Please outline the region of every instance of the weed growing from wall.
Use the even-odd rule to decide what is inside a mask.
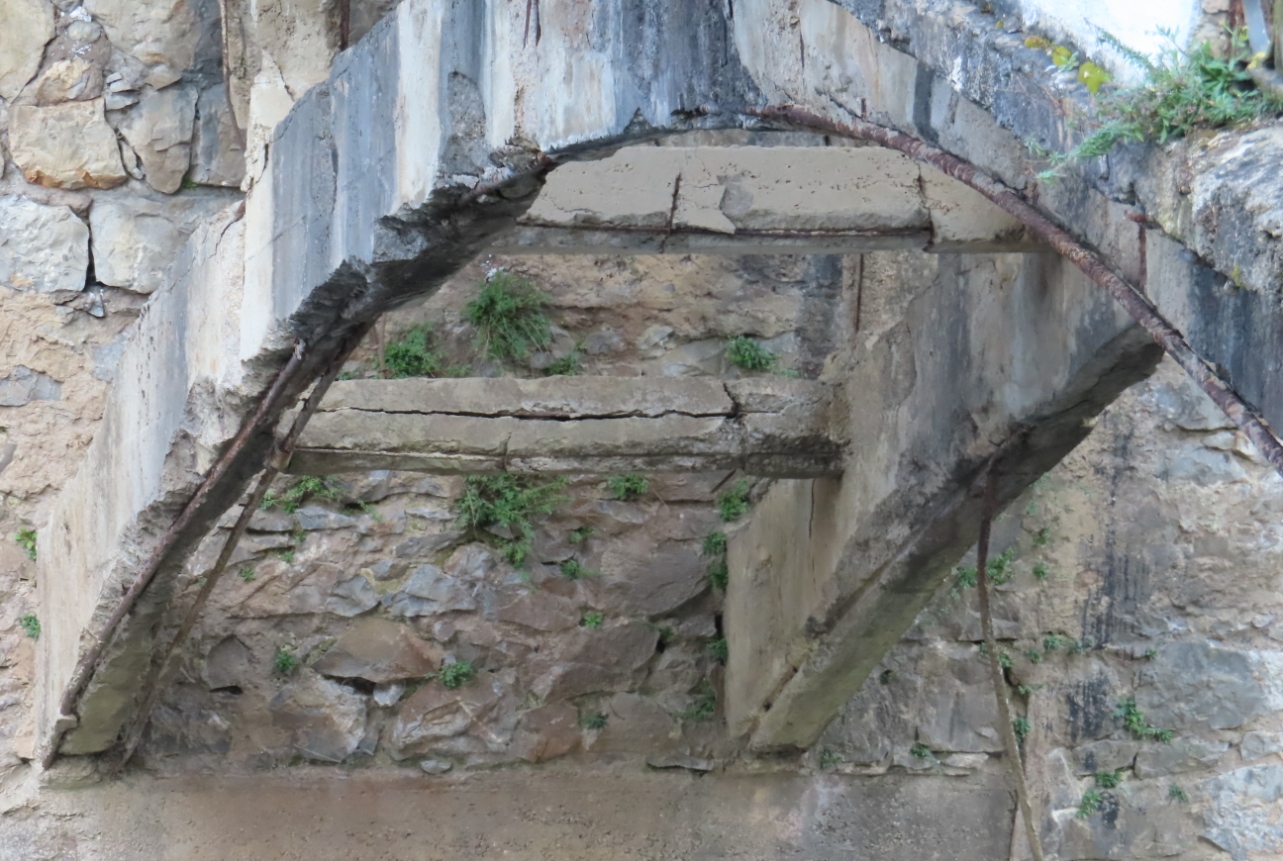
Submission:
[[[1248,68],[1255,62],[1245,29],[1231,32],[1228,53],[1219,57],[1208,42],[1186,51],[1174,44],[1152,59],[1128,47],[1105,32],[1101,39],[1114,46],[1145,74],[1145,83],[1103,95],[1098,99],[1098,115],[1103,124],[1067,154],[1051,154],[1032,146],[1036,153],[1050,156],[1053,167],[1043,177],[1053,177],[1066,163],[1107,155],[1119,142],[1164,142],[1187,135],[1198,129],[1213,129],[1245,123],[1283,111],[1283,102],[1255,87]]]
[[[740,335],[728,340],[725,349],[725,356],[730,363],[739,369],[753,372],[766,371],[773,369],[779,360],[778,356],[765,348],[755,339],[747,335]]]
[[[634,473],[623,474],[611,476],[607,481],[607,489],[616,500],[623,501],[634,501],[646,493],[649,487],[648,479],[642,475]]]
[[[567,482],[564,478],[551,479],[503,473],[489,476],[472,476],[467,479],[464,492],[455,504],[462,528],[480,532],[496,526],[505,530],[513,537],[505,538],[488,532],[485,537],[496,543],[505,558],[514,565],[522,565],[530,552],[534,528],[534,518],[549,515],[567,500],[562,491]]]
[[[1017,717],[1012,720],[1012,726],[1015,737],[1019,743],[1023,743],[1028,736],[1031,730],[1031,725],[1028,719],[1024,717]]]
[[[32,614],[24,614],[19,619],[19,624],[22,628],[25,634],[31,639],[35,640],[39,638],[41,631],[41,626],[37,617]]]
[[[1077,817],[1083,819],[1088,818],[1100,810],[1104,800],[1103,794],[1099,791],[1095,789],[1089,789],[1083,795],[1077,810]]]
[[[443,667],[438,674],[438,678],[445,687],[452,689],[458,688],[470,681],[475,675],[474,666],[468,661],[458,661]]]
[[[280,494],[270,490],[264,495],[260,508],[267,510],[278,507],[287,513],[294,513],[308,499],[315,498],[332,501],[341,497],[342,489],[334,480],[327,477],[304,476]]]
[[[545,376],[575,376],[583,373],[580,349],[577,347],[565,356],[552,362],[545,370]]]
[[[738,519],[749,511],[750,504],[749,495],[751,484],[748,479],[741,479],[729,490],[718,498],[719,515],[723,521],[730,522]]]
[[[725,592],[728,584],[729,574],[726,555],[727,551],[727,537],[724,532],[716,531],[705,537],[702,547],[702,554],[712,560],[707,570],[708,579],[711,586],[721,592]]]
[[[439,351],[434,347],[431,326],[427,324],[418,324],[407,329],[398,339],[387,344],[384,350],[383,360],[385,368],[393,378],[436,377],[442,372],[443,360]]]
[[[600,629],[604,621],[604,616],[601,612],[591,611],[583,614],[581,621],[581,625],[586,628],[593,629]]]
[[[273,667],[276,672],[281,675],[289,675],[298,667],[298,658],[292,649],[284,647],[278,647],[275,651],[273,659]]]
[[[37,560],[37,531],[32,528],[20,528],[14,537],[15,541],[26,553],[31,560]]]
[[[544,312],[548,298],[528,280],[504,270],[497,270],[483,282],[478,296],[464,308],[464,317],[478,331],[478,345],[491,358],[502,363],[513,363],[527,360],[532,351],[546,349],[551,343],[551,326]]]
[[[251,582],[256,579],[256,570],[252,567],[247,566],[241,568],[238,573],[239,577],[246,583]]]
[[[699,695],[692,705],[682,712],[679,716],[684,720],[696,723],[707,722],[713,718],[716,712],[717,702],[717,696],[715,688],[709,680],[705,679],[701,682]]]
[[[608,721],[607,715],[599,711],[586,713],[579,718],[580,725],[585,729],[596,731],[604,729]]]
[[[583,565],[575,559],[571,558],[563,561],[559,564],[559,569],[564,576],[572,580],[577,580],[592,576],[596,573]]]
[[[1122,719],[1125,729],[1139,740],[1153,740],[1169,744],[1175,735],[1171,729],[1163,729],[1152,726],[1147,722],[1143,713],[1138,707],[1133,696],[1128,696],[1118,702],[1118,706],[1113,713],[1113,717]]]
[[[706,654],[712,659],[722,664],[726,664],[729,656],[728,642],[726,638],[720,638],[710,641],[706,646]]]

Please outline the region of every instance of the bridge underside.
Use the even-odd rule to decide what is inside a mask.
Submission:
[[[972,494],[977,476],[996,465],[1005,504],[1085,436],[1087,420],[1155,366],[1158,350],[1103,293],[1062,261],[1032,245],[1019,225],[961,185],[892,153],[865,146],[645,147],[664,135],[760,125],[750,111],[790,93],[811,93],[815,112],[844,119],[849,88],[863,89],[861,112],[914,132],[914,72],[931,82],[934,72],[879,41],[854,16],[831,3],[805,3],[829,34],[807,42],[833,54],[829,66],[772,66],[762,40],[788,38],[771,11],[737,3],[733,21],[699,4],[648,2],[654,39],[640,46],[621,23],[584,45],[574,20],[547,21],[538,51],[522,50],[521,5],[407,0],[359,45],[339,58],[330,81],[307,93],[277,130],[267,171],[245,203],[194,235],[167,288],[156,293],[124,355],[100,432],[42,534],[39,740],[48,753],[93,754],[109,750],[136,715],[141,681],[157,671],[157,632],[174,622],[173,592],[183,561],[265,462],[279,421],[320,373],[342,359],[381,312],[431,291],[486,248],[525,252],[801,253],[912,247],[941,253],[932,280],[879,298],[884,314],[851,327],[849,347],[829,363],[822,400],[802,385],[755,412],[730,384],[716,386],[729,401],[694,417],[699,432],[671,433],[662,415],[556,417],[601,422],[587,440],[546,451],[528,426],[548,418],[515,415],[526,394],[511,380],[456,385],[486,387],[495,446],[437,445],[458,413],[432,406],[389,446],[337,408],[323,410],[295,463],[299,472],[374,465],[452,470],[620,468],[699,468],[710,459],[760,474],[784,476],[731,544],[726,699],[731,726],[757,748],[806,747],[908,625],[971,541],[979,511]],[[1083,191],[1081,228],[1126,274],[1143,275],[1145,232],[1102,196]],[[1020,142],[973,105],[954,112],[942,140],[966,127],[981,146],[969,155],[998,174],[1022,183],[1025,156]],[[1175,285],[1195,284],[1193,270],[1170,241],[1148,257]],[[681,440],[659,451],[638,445],[641,437]],[[570,102],[565,83],[594,80]],[[837,67],[848,79],[839,92],[826,77]],[[677,388],[659,388],[671,408]]]

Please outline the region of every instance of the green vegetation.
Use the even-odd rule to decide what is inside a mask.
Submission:
[[[247,583],[253,581],[256,576],[256,570],[252,567],[247,566],[241,568],[238,573],[240,578]]]
[[[568,535],[568,542],[574,545],[578,545],[583,543],[594,534],[594,529],[590,526],[582,526],[571,531]]]
[[[1100,810],[1104,799],[1103,794],[1095,789],[1089,789],[1083,795],[1077,810],[1077,817],[1084,819],[1088,818]]]
[[[19,619],[19,624],[29,639],[37,640],[41,632],[41,626],[37,617],[32,614],[24,614]]]
[[[546,349],[551,342],[551,330],[549,321],[543,310],[548,298],[527,279],[503,270],[493,272],[483,283],[479,295],[465,307],[464,316],[478,331],[478,345],[495,361],[509,363],[523,361],[529,358],[532,351]]]
[[[1152,647],[1143,652],[1142,658],[1148,660],[1152,659],[1157,656],[1158,652],[1157,648]]]
[[[1118,787],[1123,779],[1124,773],[1122,769],[1117,769],[1119,770],[1106,772],[1099,772],[1094,775],[1095,786],[1104,789],[1112,789]]]
[[[1168,798],[1182,803],[1187,803],[1189,799],[1188,795],[1184,789],[1178,784],[1173,783],[1169,785],[1168,794]]]
[[[823,770],[830,770],[836,767],[843,762],[843,758],[836,752],[829,748],[824,748],[820,753],[818,760],[819,767]]]
[[[1049,565],[1044,561],[1040,561],[1033,566],[1032,572],[1035,578],[1040,581],[1044,581],[1048,579],[1051,573]]]
[[[755,339],[747,335],[740,335],[728,340],[725,349],[725,356],[731,364],[743,370],[755,372],[760,371],[769,371],[777,364],[779,357],[765,348]]]
[[[571,558],[561,562],[559,568],[562,574],[569,579],[574,580],[581,579],[585,577],[592,576],[596,573],[584,566],[575,559]]]
[[[586,628],[595,629],[601,628],[604,621],[604,616],[601,612],[591,611],[583,614],[581,621],[581,625]]]
[[[1013,719],[1012,724],[1013,731],[1018,742],[1023,743],[1028,736],[1031,730],[1031,724],[1024,716]]]
[[[585,729],[597,731],[602,729],[607,725],[608,719],[604,713],[599,711],[587,713],[581,716],[579,720],[580,725]]]
[[[1028,649],[1023,651],[1024,657],[1034,664],[1038,664],[1042,662],[1043,658],[1043,653],[1035,649]]]
[[[278,674],[285,675],[291,674],[297,667],[299,662],[297,657],[293,650],[285,647],[278,647],[275,651],[273,659],[273,668]]]
[[[748,479],[739,479],[730,490],[720,496],[718,500],[719,515],[723,521],[730,522],[738,519],[748,511],[750,506],[749,495],[751,484]]]
[[[706,646],[706,652],[710,658],[722,664],[726,664],[729,655],[728,648],[728,643],[725,637],[710,641]]]
[[[713,559],[708,568],[707,573],[710,584],[719,591],[725,592],[728,584],[729,574],[726,558],[727,546],[727,537],[724,532],[716,531],[705,537],[702,548],[702,554]]]
[[[1171,729],[1163,729],[1152,726],[1146,721],[1143,713],[1137,706],[1133,695],[1120,700],[1113,713],[1113,717],[1122,719],[1126,730],[1139,740],[1153,740],[1169,744],[1175,735]]]
[[[713,718],[716,712],[717,702],[716,691],[711,682],[705,678],[701,683],[699,696],[692,705],[680,714],[681,719],[697,723],[707,722]]]
[[[270,490],[265,494],[260,506],[264,511],[277,507],[288,513],[294,513],[307,499],[316,498],[327,500],[336,500],[342,495],[342,489],[334,480],[327,477],[304,476],[279,495]]]
[[[616,500],[623,501],[633,501],[646,493],[649,487],[648,479],[640,474],[632,473],[613,475],[607,481],[607,489]]]
[[[281,559],[288,564],[290,564],[294,562],[296,554],[296,550],[292,549],[284,549],[279,551],[278,554]]]
[[[475,675],[474,666],[468,661],[455,661],[457,662],[443,666],[438,674],[438,678],[445,687],[452,689],[458,688],[470,681]]]
[[[545,376],[556,376],[560,375],[573,376],[583,374],[580,349],[577,347],[565,356],[552,362],[545,370]]]
[[[1088,635],[1079,640],[1072,642],[1069,646],[1068,650],[1070,655],[1077,655],[1095,647],[1096,642],[1094,637]]]
[[[1036,533],[1032,543],[1037,547],[1044,547],[1051,541],[1051,534],[1050,527],[1044,525]]]
[[[533,518],[550,514],[566,500],[561,491],[567,483],[565,478],[550,479],[501,473],[496,475],[468,477],[463,495],[455,503],[462,528],[479,531],[498,526],[510,534],[511,538],[496,538],[501,553],[511,564],[521,566],[529,554],[534,529]]]
[[[1043,638],[1043,647],[1045,652],[1050,653],[1065,647],[1069,644],[1068,640],[1058,635],[1049,635]]]
[[[1255,62],[1245,29],[1230,32],[1228,53],[1219,57],[1208,41],[1186,52],[1174,44],[1152,60],[1102,31],[1102,40],[1114,46],[1145,74],[1144,84],[1120,89],[1098,98],[1098,116],[1103,124],[1067,154],[1050,154],[1053,169],[1045,175],[1052,176],[1067,163],[1107,155],[1119,142],[1165,142],[1188,135],[1197,129],[1212,129],[1241,124],[1283,112],[1283,101],[1256,88],[1249,70]]]
[[[1013,563],[1016,555],[1016,549],[1013,545],[990,560],[987,565],[988,578],[995,585],[1003,585],[1009,582],[1014,575]],[[957,566],[956,571],[954,593],[964,588],[974,588],[978,581],[978,572],[976,566]]]
[[[928,746],[920,742],[913,744],[910,750],[910,755],[916,758],[934,761],[936,760],[934,753]]]
[[[14,537],[19,546],[23,549],[31,560],[37,560],[37,531],[32,528],[20,528]]]
[[[407,329],[400,338],[387,344],[384,349],[383,360],[384,366],[393,378],[434,377],[441,375],[443,364],[443,357],[433,344],[432,327],[428,324],[418,324]]]

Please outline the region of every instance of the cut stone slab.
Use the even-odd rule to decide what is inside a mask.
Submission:
[[[153,188],[164,193],[172,193],[178,190],[191,163],[191,146],[196,114],[197,92],[191,87],[171,86],[159,91],[147,93],[120,124],[120,131],[139,158],[146,180]]]
[[[45,45],[54,37],[54,10],[48,0],[5,0],[3,25],[0,29],[0,98],[12,101],[36,73],[40,65]]]
[[[4,196],[0,198],[0,284],[12,289],[42,293],[79,292],[85,288],[89,256],[89,228],[67,207],[42,205],[24,197]]]
[[[173,259],[185,236],[173,219],[160,204],[143,199],[132,198],[96,201],[89,214],[96,277],[101,283],[142,293],[151,294],[164,283],[167,262]]]
[[[338,641],[314,666],[315,670],[324,675],[339,678],[360,678],[378,684],[422,677],[436,671],[444,657],[443,651],[416,636],[407,626],[379,618],[370,618],[359,621],[347,630]]]
[[[103,87],[103,75],[101,69],[79,57],[74,57],[54,62],[41,74],[34,85],[34,100],[37,105],[44,106],[53,105],[68,101],[88,100],[101,96]]]
[[[44,107],[16,104],[10,110],[9,137],[11,156],[28,181],[49,187],[72,189],[92,188],[103,189],[115,187],[127,180],[115,133],[106,121],[102,99]]]
[[[669,472],[741,469],[756,474],[786,477],[829,475],[841,470],[844,434],[832,425],[832,386],[817,381],[756,379],[738,381],[733,390],[719,380],[600,377],[557,377],[535,380],[495,379],[425,379],[348,381],[335,384],[305,432],[288,470],[319,474],[375,468],[454,473],[506,471],[524,473],[566,473]]]

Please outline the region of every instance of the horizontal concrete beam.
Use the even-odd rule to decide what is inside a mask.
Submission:
[[[972,252],[1027,250],[1035,245],[1019,222],[962,184],[900,153],[876,147],[827,146],[649,146],[623,149],[605,160],[567,164],[551,175],[543,192],[512,233],[498,240],[493,250],[503,253],[602,253],[607,250],[637,253],[843,253],[897,249]]]
[[[844,454],[844,433],[833,421],[832,386],[813,381],[768,377],[730,381],[678,378],[558,377],[526,380],[503,378],[368,380],[336,383],[303,435],[287,470],[299,474],[326,474],[353,470],[388,469],[455,474],[507,472],[558,473],[670,472],[736,469],[755,475],[796,478],[840,475]]]

